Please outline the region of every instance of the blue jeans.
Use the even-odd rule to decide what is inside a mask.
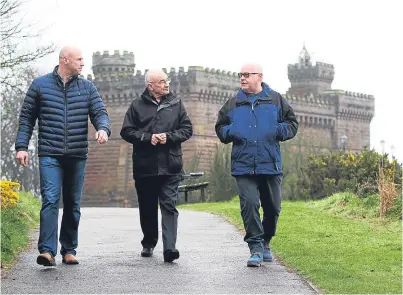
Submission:
[[[38,249],[40,253],[50,253],[55,257],[57,253],[57,249],[59,201],[62,193],[63,197],[63,213],[60,233],[61,255],[70,254],[76,255],[76,249],[78,245],[78,228],[81,214],[80,211],[80,204],[82,193],[87,159],[81,158],[53,157],[39,157],[40,181],[42,201],[42,206],[40,214],[40,233],[38,243]]]

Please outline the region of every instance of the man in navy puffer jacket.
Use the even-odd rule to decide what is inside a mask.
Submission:
[[[21,109],[19,120],[19,126],[15,144],[15,148],[17,152],[16,159],[18,163],[25,166],[28,162],[27,148],[37,119],[39,130],[38,148],[42,205],[40,216],[40,233],[38,243],[38,249],[40,253],[37,259],[38,265],[51,266],[55,265],[55,257],[57,253],[58,237],[58,205],[62,191],[64,207],[60,235],[62,262],[66,264],[79,264],[76,255],[76,249],[78,245],[78,229],[80,217],[80,207],[88,150],[88,116],[97,131],[95,135],[98,143],[102,144],[108,141],[110,134],[110,127],[109,118],[104,104],[95,86],[89,81],[78,77],[84,65],[83,59],[80,49],[66,46],[61,51],[59,55],[59,65],[55,67],[53,72],[35,79],[29,88]]]
[[[246,266],[260,266],[263,261],[272,261],[272,256],[269,244],[276,231],[277,222],[281,207],[281,192],[282,170],[280,147],[279,142],[289,140],[296,135],[298,128],[298,123],[292,108],[280,94],[270,89],[268,85],[262,82],[263,76],[261,65],[250,64],[242,67],[240,77],[241,87],[236,96],[226,102],[219,112],[217,122],[215,127],[217,135],[223,144],[232,143],[231,167],[233,175],[236,179],[240,199],[241,213],[246,233],[244,240],[248,243],[251,254]],[[263,209],[263,219],[261,222],[259,212],[260,202]]]

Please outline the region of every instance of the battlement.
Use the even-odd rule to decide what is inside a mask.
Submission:
[[[119,51],[120,50],[115,50],[113,55],[109,55],[109,51],[105,50],[102,55],[99,51],[94,53],[93,54],[92,58],[93,62],[92,66],[95,67],[102,66],[106,66],[110,65],[115,66],[115,65],[130,66],[134,65],[134,56],[133,52],[124,51],[121,55]]]
[[[334,67],[334,65],[326,63],[320,62],[316,62],[315,66],[323,67],[333,69]]]
[[[237,82],[239,81],[237,72],[234,72],[228,71],[212,68],[211,69],[207,67],[205,68],[201,66],[189,66],[187,71],[185,71],[185,67],[180,66],[178,72],[175,67],[171,67],[168,73],[167,68],[162,68],[162,71],[166,73],[167,75],[171,77],[180,76],[185,76],[200,73],[198,74],[202,73],[213,76],[217,78],[223,78],[228,79],[228,78],[236,80]],[[148,70],[149,69],[146,69],[143,75],[142,71],[138,70],[136,72],[136,76],[141,76],[146,74]]]
[[[334,69],[334,65],[332,64],[321,62],[317,62],[313,64],[311,63],[306,64],[296,63],[292,64],[288,64],[288,68],[299,68],[297,69],[306,68],[325,68]]]
[[[334,79],[334,66],[331,64],[321,62],[317,62],[313,66],[309,56],[301,59],[299,63],[291,64],[288,65],[288,78],[291,84],[291,86],[287,93],[301,95],[299,94],[304,94],[313,93],[317,95],[322,92],[331,89],[331,85]],[[303,49],[306,55],[305,48],[304,50]]]
[[[325,107],[326,108],[332,106],[336,104],[336,101],[333,100],[321,95],[317,96],[312,95],[314,94],[298,95],[294,95],[286,94],[282,96],[292,104],[297,103],[314,105],[319,108]]]
[[[361,98],[372,100],[374,99],[374,96],[372,95],[360,93],[348,91],[344,91],[343,95],[344,94],[346,96],[352,97]]]
[[[135,66],[134,60],[134,56],[133,52],[129,52],[125,50],[122,54],[117,50],[114,51],[113,55],[109,55],[109,51],[105,50],[102,55],[99,51],[92,54],[92,62],[93,60],[92,69],[96,80],[107,80],[114,79],[118,76],[132,76],[134,72]]]

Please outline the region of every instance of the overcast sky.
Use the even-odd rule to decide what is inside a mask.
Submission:
[[[304,43],[314,60],[335,64],[335,74],[333,88],[375,95],[375,116],[371,124],[371,146],[380,151],[380,141],[385,140],[385,152],[391,152],[392,145],[399,160],[403,162],[403,139],[401,127],[402,105],[403,51],[401,32],[403,25],[400,1],[385,0],[381,1],[332,1],[228,0],[181,1],[177,0],[116,0],[112,1],[78,0],[28,0],[26,19],[35,23],[35,27],[47,27],[41,42],[53,42],[60,47],[68,43],[82,48],[86,64],[84,75],[91,73],[92,52],[108,50],[112,53],[114,49],[133,51],[135,56],[136,69],[163,68],[196,65],[230,71],[239,71],[242,64],[249,61],[262,63],[264,70],[264,80],[275,90],[285,94],[290,85],[287,76],[287,64],[296,62]],[[41,61],[40,69],[49,72],[57,62],[57,53]]]

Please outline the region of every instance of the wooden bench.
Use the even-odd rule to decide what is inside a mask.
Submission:
[[[201,192],[201,198],[204,203],[206,200],[205,188],[209,185],[209,182],[202,182],[200,183],[181,185],[179,187],[179,192],[183,192],[185,195],[185,203],[189,202],[188,201],[188,192],[200,190]],[[204,175],[204,172],[197,172],[195,173],[185,174],[183,179],[193,179],[201,177]]]

